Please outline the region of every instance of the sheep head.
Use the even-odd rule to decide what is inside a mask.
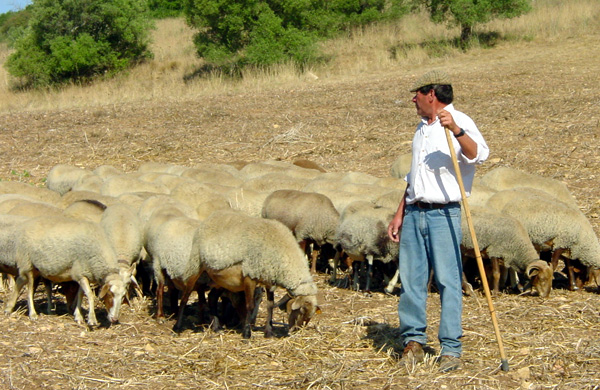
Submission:
[[[108,318],[111,323],[118,323],[121,304],[125,295],[127,290],[127,286],[123,281],[121,276],[117,274],[112,274],[107,277],[103,286],[98,296],[99,299],[103,301],[108,313]]]
[[[294,297],[288,294],[277,304],[281,308],[285,307],[288,317],[289,331],[292,332],[308,324],[312,317],[316,314],[320,314],[321,310],[317,304],[317,299],[315,295],[298,296]]]
[[[545,261],[541,260],[537,260],[529,265],[526,270],[525,275],[530,279],[532,284],[532,288],[536,290],[538,294],[542,297],[548,297],[552,288],[553,275],[553,271],[549,264]]]

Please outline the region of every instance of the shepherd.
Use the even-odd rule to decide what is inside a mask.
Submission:
[[[484,162],[489,157],[489,149],[483,137],[473,120],[467,115],[454,108],[452,83],[448,74],[441,70],[432,70],[421,77],[410,90],[414,95],[412,100],[421,119],[417,126],[413,139],[411,169],[406,177],[407,187],[403,198],[388,228],[388,235],[394,241],[400,243],[399,256],[399,271],[401,287],[398,309],[401,337],[404,348],[401,361],[413,367],[424,360],[427,337],[426,303],[430,273],[433,269],[434,279],[440,293],[441,309],[438,337],[440,345],[439,372],[447,372],[461,368],[462,342],[462,265],[460,247],[462,237],[461,224],[461,211],[462,189],[469,196],[474,178],[475,166]],[[455,169],[450,143],[453,147],[459,172]],[[453,134],[451,142],[447,141],[445,129]],[[457,177],[462,174],[461,186]]]

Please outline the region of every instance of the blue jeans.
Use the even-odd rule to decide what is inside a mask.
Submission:
[[[462,352],[462,344],[460,340],[462,336],[462,264],[460,252],[460,243],[462,238],[460,205],[453,205],[438,209],[421,209],[412,205],[407,205],[402,226],[399,259],[399,271],[401,287],[398,309],[401,335],[405,346],[409,341],[415,341],[424,345],[427,341],[426,333],[427,323],[426,315],[427,287],[431,269],[434,273],[434,279],[438,287],[441,303],[441,315],[438,336],[441,348],[441,354],[460,357]]]

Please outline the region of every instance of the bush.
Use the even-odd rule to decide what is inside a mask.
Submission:
[[[146,0],[39,0],[30,5],[31,16],[25,32],[15,43],[15,52],[10,55],[5,64],[6,69],[12,76],[20,78],[24,85],[35,87],[47,86],[71,81],[84,82],[100,75],[110,75],[152,56],[148,48],[151,24],[148,13]]]
[[[194,40],[198,55],[206,60],[209,64],[229,69],[250,65],[255,66],[265,66],[290,61],[302,65],[316,61],[322,57],[318,52],[316,44],[319,39],[331,37],[352,27],[361,25],[388,18],[398,18],[407,11],[404,0],[244,0],[237,1],[221,0],[184,0],[184,14],[189,25],[197,30]]]
[[[148,0],[148,4],[151,16],[158,19],[163,18],[181,16],[183,9],[183,0]]]

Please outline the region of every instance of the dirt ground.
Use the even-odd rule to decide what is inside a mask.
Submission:
[[[370,296],[327,285],[327,275],[318,275],[322,312],[304,330],[285,338],[280,325],[277,338],[264,339],[259,327],[248,341],[236,330],[215,333],[198,325],[178,334],[172,333],[173,318],[160,325],[152,316],[154,305],[150,298],[136,299],[122,309],[121,324],[89,330],[75,323],[57,295],[58,314],[42,315],[34,323],[27,318],[23,299],[16,314],[0,317],[0,386],[5,389],[64,388],[83,389],[160,389],[169,388],[240,389],[600,389],[600,296],[595,292],[554,290],[549,298],[501,294],[493,300],[510,369],[501,372],[499,350],[486,301],[481,294],[464,298],[464,369],[446,374],[437,373],[433,358],[408,373],[398,365],[397,296],[377,292]],[[95,107],[84,110],[39,112],[29,111],[0,115],[0,179],[41,183],[51,167],[62,162],[92,168],[107,163],[130,172],[146,161],[167,162],[189,166],[202,162],[311,159],[330,171],[358,171],[386,177],[396,156],[409,151],[412,134],[417,120],[408,87],[414,78],[430,68],[414,69],[341,80],[316,80],[300,87],[239,94],[221,94],[186,102],[149,101],[133,105]],[[456,107],[474,118],[491,147],[490,160],[477,169],[479,175],[501,164],[566,182],[598,235],[600,231],[600,111],[600,36],[591,35],[585,38],[544,43],[523,43],[432,63],[431,68],[445,66],[455,79]],[[428,305],[430,346],[437,352],[438,296],[432,293]],[[100,321],[106,319],[102,306],[97,308]],[[35,296],[42,312],[43,293]],[[284,322],[282,313],[275,320]],[[193,307],[188,322],[193,322]]]

